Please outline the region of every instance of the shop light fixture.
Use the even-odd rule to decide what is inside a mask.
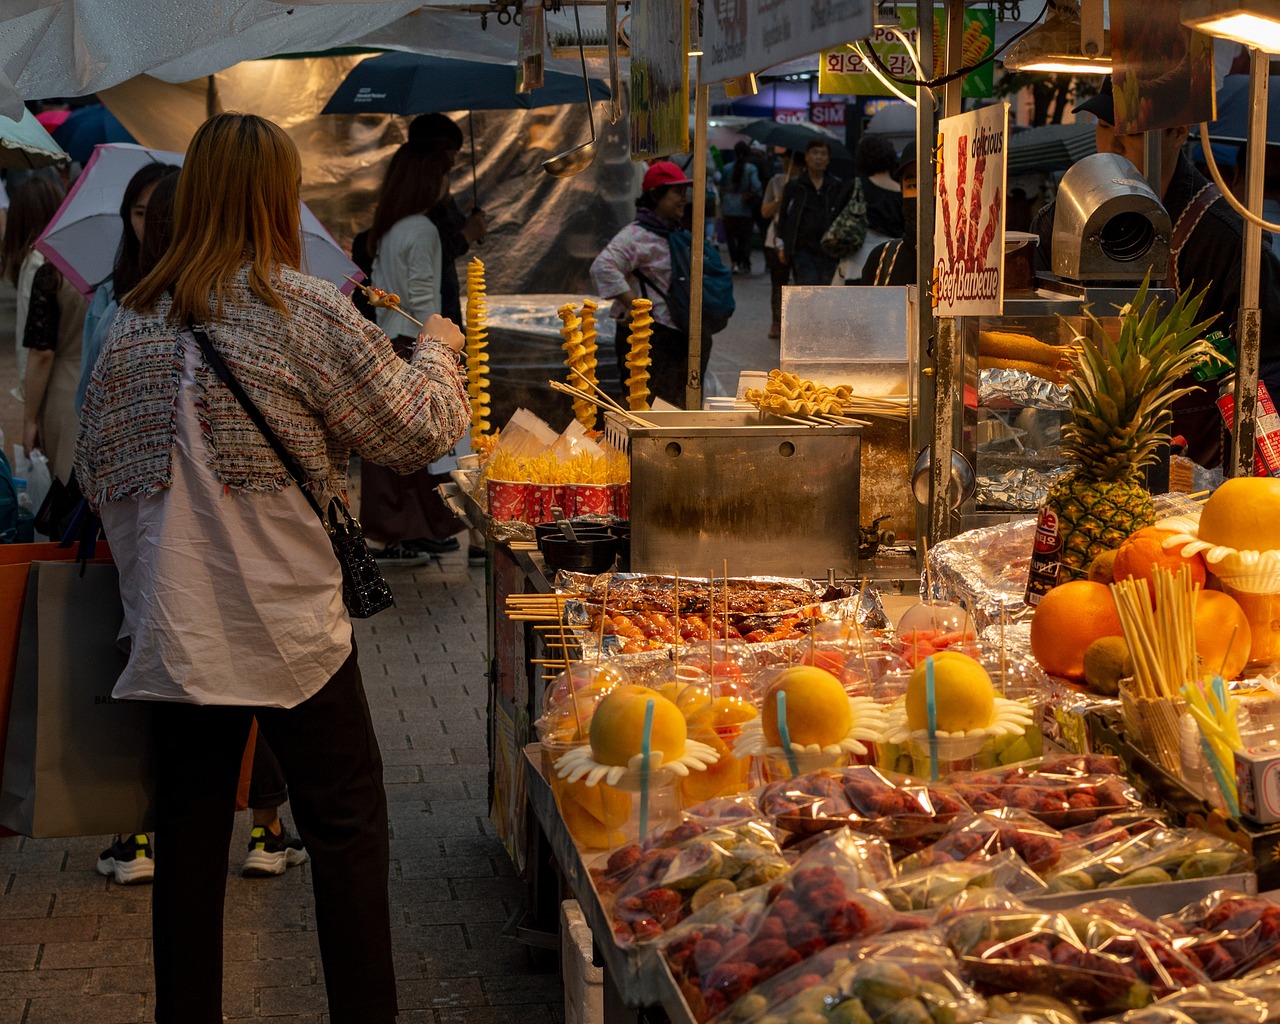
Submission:
[[[1181,19],[1183,24],[1213,36],[1231,40],[1268,53],[1280,53],[1280,0],[1185,0]]]
[[[1110,74],[1111,64],[1109,32],[1098,28],[1082,32],[1081,6],[1078,0],[1048,0],[1049,12],[1043,24],[1036,26],[1006,52],[1001,59],[1006,70],[1080,74]],[[1101,0],[1084,0],[1087,10],[1086,26],[1101,26]]]

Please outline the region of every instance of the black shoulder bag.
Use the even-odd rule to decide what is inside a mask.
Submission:
[[[306,485],[306,473],[280,440],[214,348],[205,330],[190,320],[188,324],[210,366],[235,397],[268,442],[315,512],[326,530],[343,575],[343,600],[352,618],[367,618],[395,604],[393,595],[366,543],[360,525],[340,497],[332,497],[326,510],[322,510]]]

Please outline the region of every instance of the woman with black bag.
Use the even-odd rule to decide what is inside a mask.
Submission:
[[[277,125],[252,115],[222,114],[203,124],[189,147],[177,194],[173,243],[154,270],[124,298],[87,389],[75,461],[81,488],[100,515],[119,570],[130,656],[113,696],[155,702],[157,856],[152,909],[157,1024],[221,1024],[223,897],[241,757],[254,716],[288,777],[295,822],[311,858],[318,933],[332,1024],[390,1024],[397,1012],[387,889],[389,849],[381,760],[361,681],[347,608],[363,596],[343,574],[353,532],[331,534],[317,513],[342,521],[347,463],[351,451],[409,473],[440,457],[468,428],[469,411],[457,357],[465,338],[453,322],[433,316],[407,362],[335,287],[301,272],[298,150]],[[305,482],[297,487],[280,451]]]

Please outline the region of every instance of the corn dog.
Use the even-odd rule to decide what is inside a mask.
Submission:
[[[1052,366],[1069,357],[1073,350],[1071,346],[1056,346],[1047,344],[1025,334],[1005,331],[981,330],[979,334],[979,345],[978,350],[980,355],[1047,364]]]

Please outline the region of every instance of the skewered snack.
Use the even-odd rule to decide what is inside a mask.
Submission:
[[[751,643],[797,640],[808,636],[813,616],[796,612],[771,617],[746,615],[730,612],[727,626],[722,615],[706,612],[679,616],[677,620],[673,612],[621,610],[607,609],[602,616],[596,609],[591,612],[587,627],[590,632],[619,637],[621,654],[660,649],[677,644],[706,644],[709,640],[726,638]]]
[[[1064,369],[1039,362],[984,355],[979,355],[979,369],[1008,369],[1022,371],[1039,377],[1061,386],[1066,382],[1066,373]]]
[[[583,388],[592,393],[598,386],[597,372],[598,358],[596,319],[597,304],[589,299],[584,299],[580,313],[583,351],[583,365],[578,368],[592,386]],[[583,425],[590,427],[594,425],[595,414],[593,410],[592,423]],[[574,386],[584,387],[583,382],[579,379]]]
[[[466,346],[465,350],[469,397],[471,406],[471,438],[474,445],[490,428],[488,417],[491,405],[489,387],[486,320],[487,314],[486,291],[483,262],[477,257],[469,261],[467,271],[467,302],[465,322]]]
[[[355,280],[348,275],[343,275],[347,280],[360,289],[373,307],[378,308],[387,308],[399,314],[422,328],[422,323],[411,316],[400,308],[400,296],[395,293],[390,293],[378,288]]]
[[[629,374],[625,382],[628,392],[628,408],[633,411],[643,411],[649,409],[649,367],[652,361],[650,356],[653,319],[651,315],[652,302],[644,297],[632,300],[628,353],[625,364]]]
[[[713,594],[711,585],[705,580],[681,579],[679,583],[679,615],[702,614],[712,610],[712,600],[715,612],[721,612],[727,604],[730,612],[748,615],[777,614],[811,608],[819,599],[812,592],[786,582],[744,579],[715,580]],[[627,579],[610,580],[608,595],[610,607],[667,612],[674,612],[675,583],[672,578],[657,576],[640,576]],[[603,595],[603,584],[593,584],[592,596]]]
[[[979,355],[1046,364],[1054,367],[1069,360],[1074,350],[1072,346],[1058,346],[1046,344],[1033,337],[1019,332],[991,330],[979,330]]]
[[[839,417],[858,414],[905,416],[907,412],[906,398],[858,396],[850,385],[826,386],[804,379],[795,374],[779,370],[772,370],[763,389],[748,389],[743,398],[761,410],[782,416],[825,417]]]
[[[564,340],[562,346],[566,356],[564,365],[594,381],[597,362],[593,354],[588,354],[582,329],[583,322],[572,302],[559,307],[558,314],[562,322],[561,335]],[[587,429],[593,429],[597,418],[597,405],[584,398],[574,398],[573,405],[575,418]],[[581,383],[572,371],[568,376],[568,384],[577,387]]]

